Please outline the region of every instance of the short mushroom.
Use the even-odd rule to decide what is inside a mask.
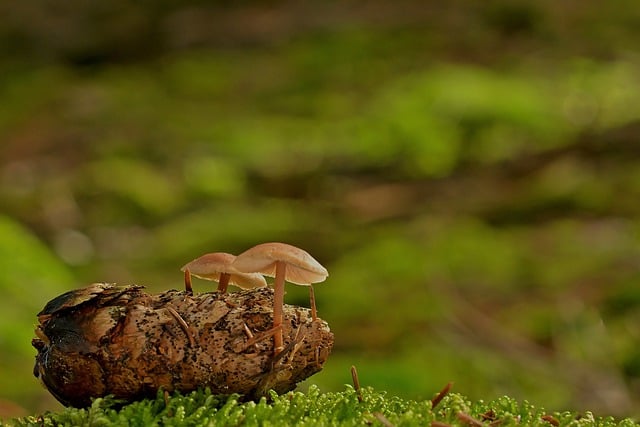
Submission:
[[[211,280],[219,283],[217,290],[222,293],[226,292],[228,284],[236,286],[243,289],[248,289],[267,286],[267,283],[262,275],[255,273],[244,273],[236,270],[232,265],[236,257],[231,254],[220,252],[208,253],[200,257],[193,260],[182,267],[181,271],[185,272],[185,283],[187,283],[187,276],[192,275],[205,280]]]
[[[274,318],[273,327],[275,331],[274,340],[275,354],[279,353],[283,347],[283,335],[281,327],[283,322],[284,288],[285,281],[300,285],[310,286],[314,283],[323,282],[328,275],[327,270],[307,252],[294,246],[282,243],[272,242],[257,245],[238,255],[233,263],[233,267],[242,272],[249,273],[259,273],[275,278],[274,285]],[[312,297],[312,312],[315,313],[315,301]]]

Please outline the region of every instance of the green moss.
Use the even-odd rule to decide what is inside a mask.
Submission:
[[[500,426],[549,426],[551,421],[557,421],[559,426],[630,426],[639,425],[629,419],[619,420],[596,417],[591,412],[579,413],[565,412],[549,413],[526,402],[519,402],[506,396],[489,402],[472,402],[458,393],[449,393],[434,409],[430,400],[419,401],[407,400],[368,388],[362,388],[360,403],[356,390],[348,385],[343,392],[321,393],[318,388],[311,386],[307,393],[293,392],[278,396],[274,393],[258,402],[242,402],[237,395],[223,396],[212,395],[208,390],[195,392],[185,395],[176,394],[166,400],[161,392],[154,400],[144,400],[121,407],[114,399],[96,399],[88,409],[68,408],[60,412],[22,418],[9,421],[8,426],[125,426],[259,426],[293,425],[320,426],[378,425],[385,421],[397,426],[416,426],[431,425],[433,421],[454,425],[466,425],[462,417],[468,417],[488,423],[500,422]]]

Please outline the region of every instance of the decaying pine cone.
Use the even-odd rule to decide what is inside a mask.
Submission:
[[[333,346],[333,336],[326,322],[320,319],[313,321],[309,309],[285,305],[283,329],[285,350],[274,357],[273,339],[269,331],[272,326],[273,291],[269,288],[221,294],[216,292],[193,295],[186,292],[173,290],[155,295],[144,293],[141,286],[120,287],[111,284],[97,283],[85,288],[68,292],[50,301],[38,316],[39,323],[32,344],[38,350],[34,371],[49,391],[63,404],[79,407],[90,405],[91,398],[113,394],[116,398],[132,401],[147,397],[155,397],[158,390],[189,392],[200,387],[209,387],[213,393],[225,394],[240,393],[252,399],[261,396],[271,389],[282,393],[293,389],[297,383],[321,370]]]

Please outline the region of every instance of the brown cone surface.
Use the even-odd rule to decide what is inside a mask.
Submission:
[[[273,338],[267,332],[272,326],[273,291],[268,287],[225,294],[215,292],[195,295],[173,290],[155,295],[146,294],[140,286],[121,287],[108,284],[94,284],[86,288],[68,292],[49,302],[38,316],[39,323],[32,344],[38,351],[34,373],[62,404],[83,407],[89,405],[91,398],[112,394],[117,398],[131,401],[155,396],[158,390],[188,392],[201,387],[209,387],[213,393],[227,394],[238,393],[254,398],[264,395],[270,388],[281,393],[294,389],[297,383],[321,370],[333,346],[333,336],[326,322],[319,319],[313,322],[309,309],[285,305],[283,329],[285,350],[274,357]],[[255,343],[250,342],[250,334],[256,338]]]

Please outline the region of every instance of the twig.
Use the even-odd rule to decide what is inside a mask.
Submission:
[[[243,350],[245,350],[250,346],[255,344],[265,339],[266,338],[272,337],[277,331],[282,329],[282,325],[275,327],[265,331],[259,334],[255,335],[246,342]]]
[[[395,427],[395,425],[388,420],[382,413],[378,412],[373,412],[372,415],[386,427]]]
[[[247,336],[248,339],[250,340],[254,338],[254,335],[251,331],[247,324],[243,320],[243,327],[244,331]],[[257,351],[258,350],[257,343],[254,343],[254,347]],[[247,348],[248,348],[248,346],[244,347]]]
[[[353,364],[351,367],[352,382],[353,380],[354,389],[356,392],[357,398],[360,403],[364,402],[363,401],[359,379],[356,367]]]
[[[489,422],[488,426],[495,427],[499,425],[502,424],[503,420],[497,418],[497,417],[494,411],[491,409],[480,415],[482,421],[485,422]]]
[[[461,421],[471,426],[475,427],[479,427],[483,426],[483,423],[469,415],[464,412],[458,412],[457,414],[457,418]]]
[[[285,355],[291,352],[296,345],[297,344],[295,340],[291,340],[287,345],[282,348],[279,352],[274,354],[271,360],[272,371],[273,370],[275,366],[280,360],[284,358]],[[281,324],[280,326],[270,329],[273,330],[282,329]],[[317,351],[319,349],[316,349],[316,353]]]
[[[295,355],[300,348],[305,337],[306,333],[303,333],[301,337],[300,334],[301,326],[299,326],[296,330],[295,336],[294,336],[293,340],[294,344],[289,354],[289,356],[288,363],[292,363]]]
[[[431,401],[432,409],[436,407],[449,392],[454,382],[450,382],[446,384],[446,385]]]
[[[559,422],[556,418],[551,415],[544,415],[540,418],[543,420],[554,426],[559,426]]]
[[[169,312],[177,321],[181,327],[183,329],[189,340],[190,345],[192,348],[195,347],[195,341],[191,333],[188,325],[185,321],[175,309],[169,305],[167,305],[166,308]]]

